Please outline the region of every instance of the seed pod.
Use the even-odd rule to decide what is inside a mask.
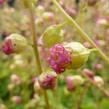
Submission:
[[[6,37],[5,41],[4,41],[2,49],[4,53],[8,55],[14,53],[19,53],[23,51],[24,51],[28,44],[26,38],[25,38],[22,36],[18,34],[11,34],[10,36]]]
[[[57,76],[55,72],[49,72],[47,73],[42,73],[39,77],[39,82],[40,86],[44,89],[54,89],[56,85],[56,78]]]
[[[48,27],[44,33],[42,37],[43,42],[46,47],[50,47],[54,45],[54,44],[61,43],[63,40],[63,31],[61,27],[61,25],[55,25]]]
[[[83,46],[81,43],[77,42],[73,42],[66,44],[65,47],[68,51],[69,49],[70,55],[71,53],[72,63],[70,67],[74,69],[78,69],[79,68],[83,65],[85,64],[88,59],[89,55],[91,51]]]

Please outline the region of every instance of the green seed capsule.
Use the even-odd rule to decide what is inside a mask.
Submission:
[[[89,55],[91,51],[91,50],[88,49],[84,47],[81,43],[77,42],[72,42],[65,45],[65,47],[70,51],[72,59],[72,63],[70,67],[74,69],[77,69],[81,67],[81,66],[85,64],[88,59]]]
[[[51,26],[47,28],[42,37],[43,42],[46,47],[51,47],[56,44],[59,43],[61,43],[63,40],[63,31],[61,27],[59,26],[61,25],[53,25],[55,26]]]

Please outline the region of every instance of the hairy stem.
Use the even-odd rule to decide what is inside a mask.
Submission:
[[[100,50],[102,49],[99,49],[93,41],[81,28],[75,21],[76,20],[72,19],[73,18],[69,16],[60,5],[56,0],[52,0],[55,5],[56,5],[58,9],[63,15],[68,23],[69,24],[73,27],[76,28],[77,32],[81,35],[81,37],[89,42],[93,47],[97,49],[102,59],[104,59],[109,65],[109,60],[105,54]]]

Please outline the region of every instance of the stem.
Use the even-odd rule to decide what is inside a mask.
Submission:
[[[56,5],[59,10],[63,15],[67,21],[71,26],[76,28],[76,29],[83,39],[87,40],[92,46],[96,48],[101,56],[102,60],[103,58],[109,65],[109,60],[105,54],[100,50],[102,49],[99,49],[93,41],[81,28],[75,21],[76,20],[72,19],[73,18],[69,16],[59,4],[56,0],[52,0],[55,5]]]
[[[38,72],[40,75],[43,71],[41,65],[39,54],[37,42],[36,32],[35,29],[36,31],[35,24],[35,19],[33,11],[34,13],[34,11],[31,5],[32,4],[29,4],[28,0],[27,0],[28,4],[27,2],[28,6],[29,16],[30,17],[31,25],[31,30],[33,43],[33,47],[36,60],[36,63],[37,67],[36,67],[38,71]],[[43,92],[46,104],[46,108],[49,109],[50,109],[50,107],[48,97],[46,90],[43,90],[44,94]]]
[[[37,39],[36,34],[36,33],[35,29],[36,31],[35,26],[35,20],[33,12],[33,11],[30,7],[29,11],[31,23],[31,30],[33,43],[33,47],[36,60],[37,69],[39,74],[41,74],[43,72],[41,66],[41,64],[38,51]]]

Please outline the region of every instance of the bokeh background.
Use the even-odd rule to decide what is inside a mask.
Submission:
[[[27,48],[27,50],[20,54],[12,55],[8,56],[3,53],[1,47],[2,49],[2,44],[4,39],[9,35],[13,33],[17,33],[21,34],[27,38],[31,43],[31,34],[30,23],[28,13],[22,4],[20,0],[0,0],[0,109],[43,109],[45,106],[44,99],[42,95],[40,88],[35,81],[37,74],[34,55],[31,48]],[[65,77],[68,75],[77,75],[77,74],[81,75],[82,70],[85,68],[89,69],[104,80],[104,86],[106,90],[109,90],[109,65],[104,62],[100,57],[96,52],[91,54],[87,63],[81,68],[77,70],[73,70],[67,71],[63,74],[59,76],[57,88],[56,90],[47,90],[52,109],[109,109],[109,98],[105,97],[97,88],[88,82],[87,82],[79,87],[74,91],[70,92],[67,89],[65,81]],[[58,0],[60,4],[65,10],[80,26],[93,40],[97,46],[101,48],[104,53],[109,57],[109,0]],[[50,0],[37,0],[37,3],[35,3],[35,23],[37,36],[40,37],[48,26],[64,22],[64,19],[62,15]],[[68,25],[63,29],[64,39],[65,42],[78,41],[85,45],[88,48],[93,48],[88,42],[81,38],[80,34],[73,28]],[[44,59],[43,55],[41,55],[41,61],[44,69],[49,71],[49,67]],[[44,53],[44,51],[40,51],[40,55]]]

